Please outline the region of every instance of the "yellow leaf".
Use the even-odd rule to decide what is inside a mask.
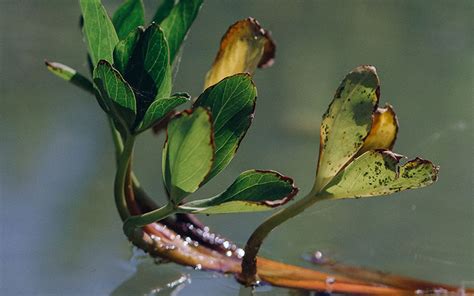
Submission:
[[[373,120],[371,129],[369,134],[365,140],[362,149],[357,153],[360,155],[369,150],[383,149],[387,149],[389,150],[393,148],[397,136],[398,128],[398,120],[392,106],[387,104],[385,108],[378,108],[373,114]]]
[[[273,64],[275,52],[275,45],[272,40],[268,31],[264,30],[256,20],[250,17],[246,19],[238,21],[229,28],[221,40],[219,51],[209,72],[207,73],[205,81],[205,89],[215,84],[224,78],[239,73],[248,73],[252,75],[257,67],[262,68],[268,67]]]

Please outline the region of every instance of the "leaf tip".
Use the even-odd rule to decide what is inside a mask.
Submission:
[[[291,186],[291,191],[284,197],[280,199],[276,200],[267,200],[260,202],[263,204],[269,207],[273,208],[281,206],[287,203],[293,199],[298,193],[300,188],[296,187],[294,180],[291,177],[285,176],[276,171],[270,170],[260,170],[256,169],[253,171],[261,173],[266,173],[266,174],[270,173],[274,175],[282,181],[286,183],[290,186]]]

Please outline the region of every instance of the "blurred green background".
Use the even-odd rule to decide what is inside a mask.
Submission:
[[[410,157],[420,156],[432,160],[441,167],[439,182],[429,188],[395,194],[387,198],[328,202],[317,205],[273,232],[263,247],[261,255],[295,264],[310,266],[303,258],[318,249],[328,257],[347,263],[449,284],[474,286],[474,224],[473,169],[474,1],[285,1],[281,0],[239,1],[206,0],[185,45],[175,87],[175,91],[187,91],[194,96],[200,95],[204,76],[215,56],[220,38],[230,24],[251,15],[272,32],[278,46],[276,64],[271,68],[257,73],[255,77],[259,95],[254,123],[230,167],[197,193],[201,197],[221,192],[241,171],[252,168],[274,169],[293,177],[303,193],[310,189],[314,178],[320,120],[342,77],[359,64],[375,64],[381,79],[381,103],[390,102],[397,111],[401,126],[395,151]],[[85,45],[78,27],[80,9],[76,0],[0,0],[0,81],[1,243],[0,295],[238,295],[239,287],[232,278],[215,273],[197,271],[172,264],[158,265],[133,251],[123,234],[112,196],[114,169],[113,147],[104,115],[91,96],[48,73],[42,59],[62,62],[87,74]],[[162,194],[160,154],[164,138],[146,134],[138,140],[135,168],[144,185],[160,201]],[[268,213],[202,217],[211,228],[242,244]],[[263,295],[288,295],[288,290],[265,287],[258,290]],[[147,0],[149,18],[159,1]],[[118,1],[103,1],[111,13]],[[170,287],[173,280],[183,284]]]

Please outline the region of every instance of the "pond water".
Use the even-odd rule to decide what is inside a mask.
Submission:
[[[235,159],[227,169],[196,194],[202,197],[221,192],[241,171],[252,168],[274,169],[293,177],[303,194],[310,189],[314,178],[320,120],[340,81],[351,69],[361,64],[375,64],[381,79],[381,102],[394,104],[401,125],[395,151],[410,157],[422,156],[441,166],[439,182],[428,188],[400,193],[384,198],[321,203],[274,231],[263,246],[262,256],[310,267],[303,257],[317,250],[337,261],[449,284],[474,286],[473,108],[474,50],[473,30],[474,6],[472,1],[224,1],[210,0],[205,3],[185,46],[174,90],[199,95],[205,74],[214,58],[220,38],[230,24],[244,17],[253,16],[272,32],[278,46],[276,63],[272,68],[257,72],[255,79],[259,94],[255,120]],[[0,5],[0,82],[0,130],[1,246],[0,295],[239,295],[239,287],[233,279],[216,273],[198,271],[172,264],[155,265],[150,259],[134,253],[122,233],[120,220],[115,210],[112,194],[114,170],[113,149],[105,118],[92,97],[49,74],[43,65],[43,58],[65,63],[86,74],[85,47],[78,27],[79,7],[76,0],[31,1],[1,0]],[[162,193],[160,156],[163,138],[147,134],[140,138],[136,152],[136,170],[146,188],[160,201]],[[202,217],[211,228],[242,244],[254,228],[270,213]],[[259,294],[288,295],[295,292],[264,286]],[[110,12],[120,1],[104,1]],[[156,7],[155,1],[148,0],[147,7]]]

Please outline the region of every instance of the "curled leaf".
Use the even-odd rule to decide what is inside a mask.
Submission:
[[[373,197],[371,196],[386,195],[405,190],[423,187],[430,185],[437,179],[438,171],[438,167],[434,165],[429,161],[418,158],[409,161],[403,165],[399,166],[399,160],[403,157],[387,150],[378,150],[374,151],[368,151],[352,161],[347,167],[336,175],[326,186],[323,190],[325,194],[329,194],[331,198],[337,199],[344,198]]]
[[[323,118],[320,130],[320,148],[317,173],[314,190],[319,191],[352,159],[364,144],[364,140],[368,135],[371,129],[372,123],[372,113],[377,107],[379,96],[379,80],[374,66],[363,65],[356,68],[345,77],[337,90],[333,100]]]
[[[262,28],[257,20],[249,18],[238,21],[230,27],[222,38],[218,53],[210,70],[206,75],[205,84],[205,88],[215,84],[224,78],[239,73],[248,73],[252,75],[257,67],[264,68],[272,65],[274,60],[275,52],[275,45],[268,32]]]
[[[373,115],[373,121],[371,129],[369,134],[365,140],[362,149],[357,153],[360,155],[369,150],[385,149],[389,150],[393,148],[397,136],[398,128],[398,120],[392,106],[387,104],[384,108],[377,108]]]
[[[241,174],[226,191],[214,197],[208,199],[192,201],[179,208],[187,212],[212,214],[223,213],[265,211],[284,204],[293,198],[299,190],[294,185],[292,179],[273,171],[249,170]]]
[[[184,111],[169,122],[167,130],[167,138],[163,152],[163,175],[166,188],[170,196],[171,201],[177,204],[186,196],[196,191],[208,174],[212,167],[214,152],[214,141],[213,137],[211,115],[209,111],[201,107],[191,111]]]

